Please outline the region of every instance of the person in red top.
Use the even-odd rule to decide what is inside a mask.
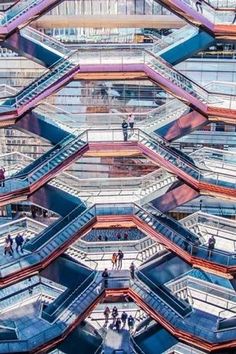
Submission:
[[[0,169],[0,186],[5,187],[5,169],[6,168],[2,167]]]

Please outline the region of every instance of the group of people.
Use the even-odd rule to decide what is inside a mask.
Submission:
[[[124,233],[123,235],[123,239],[122,240],[122,235],[118,232],[116,235],[117,242],[118,241],[123,240],[127,241],[129,237],[128,233]],[[97,241],[108,241],[108,238],[106,234],[104,237],[104,239],[102,235],[99,235],[97,239]]]
[[[111,327],[119,332],[121,328],[125,328],[127,322],[129,330],[131,331],[133,330],[135,321],[132,315],[128,315],[124,310],[119,318],[119,313],[117,308],[115,305],[112,310],[112,312],[108,306],[104,309],[105,325],[107,325],[109,321],[110,316],[111,314],[112,323]]]
[[[14,252],[13,246],[14,242],[13,239],[10,234],[6,237],[4,245],[4,255],[10,254],[8,255],[13,256]],[[19,249],[22,254],[24,253],[23,249],[24,239],[22,235],[21,234],[17,234],[16,238],[15,236],[15,241],[16,247],[15,249],[18,254],[19,254]]]
[[[124,252],[123,254],[122,250],[118,250],[118,253],[113,253],[111,261],[112,263],[112,270],[121,270],[122,268],[122,264],[124,256]]]
[[[122,129],[123,133],[124,141],[127,141],[128,139],[128,129],[130,129],[130,135],[133,135],[134,133],[134,116],[133,114],[129,114],[128,119],[128,121],[127,121],[124,119],[122,123]]]

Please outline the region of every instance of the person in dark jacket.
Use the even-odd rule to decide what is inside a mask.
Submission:
[[[132,331],[134,328],[134,323],[135,321],[132,315],[131,314],[128,318],[128,323],[129,331]]]
[[[123,329],[125,327],[128,316],[128,314],[124,311],[123,311],[121,316],[121,320],[123,325]]]
[[[107,268],[105,268],[102,274],[102,275],[104,282],[104,287],[107,288],[108,286],[108,280],[109,274]]]
[[[118,333],[120,331],[121,325],[121,319],[118,317],[116,320],[115,326]]]
[[[133,281],[135,277],[135,266],[133,262],[132,262],[130,266],[130,276]]]
[[[24,240],[23,236],[20,234],[18,234],[15,238],[16,248],[16,252],[19,253],[19,247],[22,254],[23,253],[24,253],[23,249],[22,245],[23,247]]]
[[[208,243],[208,257],[211,258],[212,252],[214,250],[216,241],[214,237],[214,235],[213,235],[209,238]]]
[[[120,250],[119,249],[117,256],[118,262],[117,266],[117,270],[121,270],[122,268],[122,264],[124,256],[123,252]]]
[[[123,119],[122,128],[124,139],[124,141],[127,141],[128,137],[128,124],[125,119],[124,121]]]

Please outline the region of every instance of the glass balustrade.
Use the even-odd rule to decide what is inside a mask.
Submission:
[[[81,190],[90,190],[99,191],[103,189],[105,190],[114,189],[124,190],[133,189],[135,190],[140,189],[144,190],[156,183],[160,183],[170,177],[173,177],[166,171],[162,169],[151,173],[147,175],[141,177],[123,178],[103,178],[79,179],[78,177],[74,176],[64,173],[62,177],[57,177],[57,181],[58,180],[74,188]]]
[[[160,296],[152,291],[142,282],[136,280],[135,284],[132,285],[132,289],[142,298],[144,302],[157,312],[176,328],[177,328],[200,338],[209,342],[215,343],[215,342],[218,337],[217,328],[216,330],[217,322],[217,317],[215,321],[214,331],[209,331],[208,325],[200,324],[198,323],[197,318],[202,318],[202,313],[197,313],[196,310],[193,314],[191,313],[184,319],[176,313],[172,307],[168,305],[164,302]],[[233,339],[235,335],[235,331],[231,331],[231,333],[228,331],[221,331],[221,340],[226,340]]]
[[[195,97],[201,101],[207,103],[209,99],[207,91],[206,91],[201,87],[177,71],[163,60],[159,57],[155,57],[155,56],[150,54],[146,53],[144,53],[144,63],[148,65],[148,66],[152,68],[164,77],[179,87],[183,89],[188,93],[194,97]]]
[[[63,334],[64,332],[75,320],[79,316],[94,302],[104,289],[103,280],[99,277],[94,277],[94,273],[90,274],[94,279],[88,279],[85,281],[91,280],[89,284],[85,284],[86,288],[81,290],[83,284],[78,286],[63,302],[60,302],[56,309],[56,312],[53,312],[52,315],[47,314],[47,320],[53,320],[51,326],[39,333],[26,340],[5,340],[0,343],[0,349],[1,353],[9,353],[18,351],[18,352],[31,350],[41,345],[45,345],[49,341]],[[120,278],[118,279],[108,279],[108,287],[112,289],[121,288],[129,288],[129,280],[126,278]],[[60,300],[58,297],[55,303]]]
[[[10,24],[12,22],[35,6],[41,4],[39,3],[43,3],[43,0],[22,0],[18,2],[17,2],[5,12],[3,17],[0,20],[0,24],[3,26]]]
[[[37,238],[32,239],[27,245],[27,251],[37,251],[37,255],[28,253],[22,258],[13,263],[7,264],[1,266],[1,275],[2,277],[14,271],[25,268],[30,264],[34,264],[41,261],[41,257],[47,256],[47,252],[40,255],[41,251],[49,249],[51,255],[51,249],[47,247],[52,244],[55,249],[55,240],[58,248],[71,237],[73,237],[75,229],[78,230],[83,227],[92,220],[95,216],[102,215],[136,215],[140,218],[157,232],[162,234],[172,242],[176,244],[185,251],[196,257],[209,260],[208,249],[207,245],[200,242],[201,238],[189,231],[175,220],[168,217],[162,217],[160,212],[159,216],[154,216],[145,210],[134,204],[120,204],[103,204],[94,206],[81,213],[81,205],[69,214],[40,233]],[[234,254],[217,249],[213,249],[210,261],[223,266],[234,266],[236,262]]]
[[[93,0],[72,0],[68,1],[65,1],[50,12],[50,14],[55,15],[119,15],[148,15],[169,14],[170,12],[154,1],[146,0],[139,1],[121,0],[123,1],[115,0],[109,0],[97,2]]]
[[[182,343],[177,343],[170,348],[161,354],[204,354],[204,352],[194,348],[188,346]]]
[[[198,11],[199,15],[199,16],[194,15],[196,14],[191,15],[194,16],[200,23],[201,21],[201,15],[203,16],[212,23],[215,24],[232,24],[234,17],[234,10],[230,11],[230,10],[226,11],[222,10],[217,10],[212,6],[211,5],[211,1],[207,2],[208,1],[203,1],[201,6],[197,6],[195,1],[191,0],[181,0],[189,9],[193,10]],[[192,10],[190,13],[192,14]],[[223,6],[222,4],[221,9]]]
[[[183,90],[191,96],[199,101],[200,108],[204,109],[200,104],[203,103],[215,108],[236,109],[236,102],[235,95],[232,91],[232,88],[227,90],[231,94],[215,93],[209,92],[180,73],[159,57],[144,51],[122,51],[118,53],[115,51],[100,51],[95,52],[93,56],[88,53],[80,51],[72,54],[67,60],[63,60],[57,64],[51,72],[48,72],[42,76],[35,82],[31,84],[16,96],[5,99],[0,100],[0,112],[2,109],[2,112],[9,110],[9,106],[14,107],[19,107],[24,104],[33,97],[38,94],[47,87],[51,85],[67,72],[71,70],[74,65],[101,65],[105,64],[118,65],[124,65],[128,64],[133,65],[143,63],[175,85],[179,88]]]
[[[198,29],[197,28],[190,25],[187,25],[182,28],[177,30],[173,30],[169,35],[165,36],[163,36],[159,39],[157,39],[151,48],[151,52],[156,54],[161,55],[165,49],[173,47],[180,43],[185,41],[189,38],[193,37],[194,35],[198,33]]]
[[[63,142],[59,143],[59,148],[54,151],[56,152],[45,161],[45,155],[40,160],[41,164],[38,166],[33,163],[34,169],[25,176],[18,173],[17,178],[9,178],[5,180],[5,187],[1,187],[4,193],[23,188],[28,186],[54,169],[63,159],[62,154],[66,153],[65,159],[70,155],[69,150],[76,143],[76,149],[79,150],[88,143],[105,141],[120,142],[124,140],[123,134],[121,129],[114,129],[106,131],[97,129],[95,130],[87,130],[76,137],[74,136],[70,137],[70,139],[66,138]],[[134,129],[134,134],[132,138],[132,141],[140,142],[153,152],[159,155],[186,174],[196,180],[210,184],[230,188],[235,188],[236,182],[236,176],[226,174],[198,168],[169,148],[165,146],[163,139],[157,136],[154,138],[138,129]],[[103,183],[107,184],[107,180]]]
[[[220,168],[224,169],[224,174],[234,175],[236,171],[236,155],[234,152],[230,152],[217,149],[204,147],[204,148],[197,150],[189,155],[193,158],[196,163],[201,167],[206,168],[217,171]]]
[[[32,40],[38,42],[43,45],[49,47],[50,50],[55,50],[55,51],[60,53],[64,56],[66,56],[70,55],[71,51],[71,50],[62,43],[58,41],[52,37],[48,36],[41,32],[33,28],[28,26],[28,27],[23,28],[20,32],[23,37],[29,37],[31,41]]]
[[[216,9],[222,10],[220,9],[224,8],[222,9],[233,9],[234,11],[235,7],[235,1],[233,0],[210,0],[209,3],[212,6]]]
[[[201,244],[200,239],[197,235],[189,231],[185,228],[181,229],[179,224],[168,217],[164,216],[163,218],[157,218],[145,210],[141,208],[136,207],[136,215],[140,218],[155,230],[159,233],[163,234],[168,239],[193,256],[206,260],[209,260],[215,263],[225,266],[231,266],[236,263],[236,259],[234,253],[230,253],[227,251],[223,251],[219,249],[214,249],[211,255],[211,259],[209,259],[208,249],[207,244]]]
[[[24,233],[22,234],[27,233],[27,231],[31,232],[36,234],[42,231],[42,230],[47,226],[43,224],[34,220],[30,219],[26,217],[27,218],[22,218],[18,220],[13,221],[0,225],[0,246],[3,246],[5,241],[5,237],[9,234]]]
[[[90,113],[72,114],[49,104],[42,104],[36,108],[35,111],[42,115],[42,119],[46,120],[49,118],[57,125],[68,132],[72,132],[73,129],[82,132],[86,129],[93,129],[95,123],[97,128],[112,129],[120,127],[124,119],[128,119],[129,113],[118,112],[110,113]],[[134,113],[135,125],[140,128],[151,132],[153,131],[167,122],[177,119],[188,110],[188,107],[180,101],[173,99],[155,109],[142,113]]]
[[[215,94],[219,93],[220,94],[236,95],[236,83],[232,82],[216,81],[212,81],[204,86],[205,89]]]

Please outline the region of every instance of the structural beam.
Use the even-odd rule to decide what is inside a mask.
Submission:
[[[183,20],[174,15],[107,15],[66,15],[68,16],[60,15],[45,15],[33,23],[36,28],[62,28],[83,27],[88,28],[92,27],[101,28],[165,28],[181,28],[185,23]]]

